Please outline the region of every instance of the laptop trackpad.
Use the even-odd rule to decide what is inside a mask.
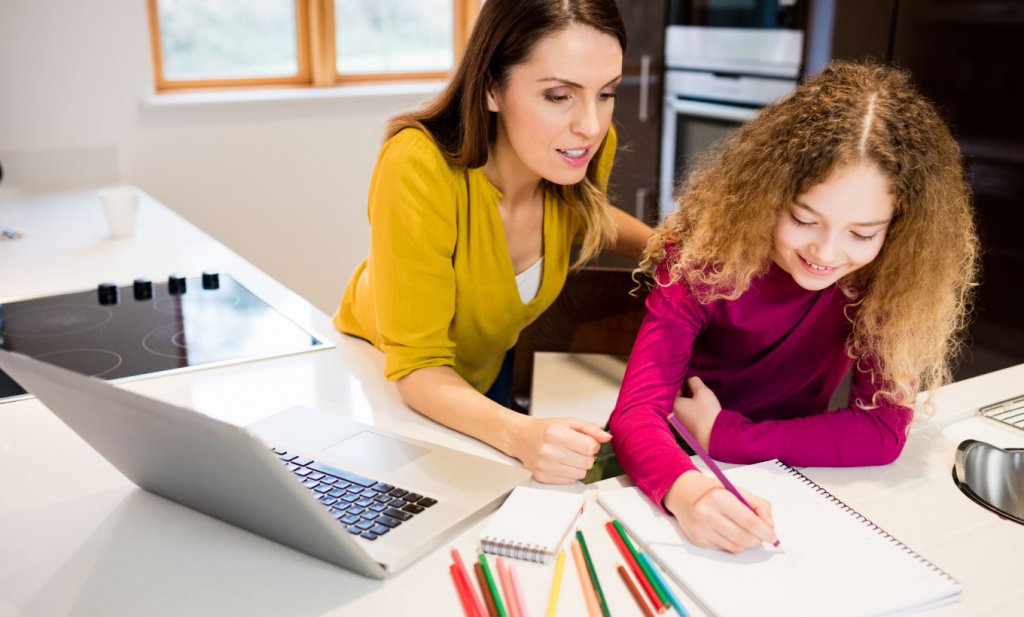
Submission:
[[[323,449],[323,453],[327,454],[329,458],[345,460],[360,466],[387,471],[394,471],[431,452],[429,449],[387,437],[368,431],[362,431]]]

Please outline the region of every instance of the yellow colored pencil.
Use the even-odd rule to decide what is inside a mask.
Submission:
[[[565,549],[559,551],[556,562],[549,602],[547,610],[546,617],[556,617],[556,611],[558,603],[560,589],[565,560]]]

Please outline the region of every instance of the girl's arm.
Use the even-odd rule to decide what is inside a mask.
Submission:
[[[796,466],[862,466],[887,464],[896,460],[903,449],[912,415],[911,408],[880,400],[877,408],[865,409],[858,405],[858,400],[870,405],[872,395],[877,389],[869,373],[855,370],[851,390],[851,404],[844,408],[793,419],[753,422],[738,412],[723,409],[715,420],[710,436],[709,451],[714,458],[731,463],[752,463],[775,458]]]
[[[538,418],[519,414],[492,401],[472,387],[449,366],[419,368],[398,380],[398,389],[406,403],[424,415],[440,423],[485,442],[499,450],[522,461],[525,467],[538,481],[550,483],[567,483],[582,479],[592,466],[600,444],[612,437],[596,424],[575,418]]]
[[[614,437],[612,443],[623,469],[649,497],[674,515],[686,537],[699,546],[737,552],[775,539],[769,504],[750,493],[744,495],[758,510],[753,513],[715,479],[697,471],[691,460],[676,442],[666,420],[688,367],[693,342],[703,326],[704,312],[683,283],[666,286],[656,285],[647,300],[648,311],[631,355],[617,404],[610,421],[610,429]]]

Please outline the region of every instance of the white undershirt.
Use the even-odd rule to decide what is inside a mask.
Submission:
[[[539,290],[543,268],[543,263],[544,259],[543,256],[532,265],[522,272],[516,275],[516,280],[520,297],[523,304],[527,304],[535,298]]]

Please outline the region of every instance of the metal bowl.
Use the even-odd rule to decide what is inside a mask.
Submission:
[[[956,451],[953,470],[953,479],[958,488],[975,502],[1002,517],[1024,525],[1024,449],[1003,449],[984,442],[969,439],[960,443]]]

